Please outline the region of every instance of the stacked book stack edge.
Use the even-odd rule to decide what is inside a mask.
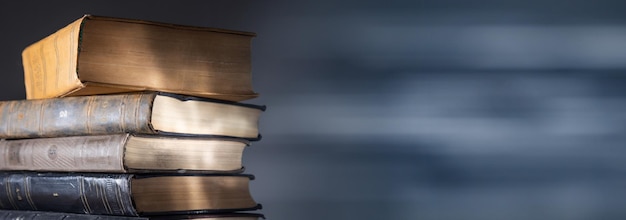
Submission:
[[[27,100],[0,101],[0,184],[0,219],[203,219],[250,220],[265,217],[256,211],[262,207],[252,197],[248,186],[255,176],[244,173],[243,153],[246,147],[261,138],[258,128],[259,118],[265,107],[241,102],[259,96],[252,89],[250,46],[253,33],[212,28],[178,25],[138,20],[86,15],[28,47],[22,53]]]

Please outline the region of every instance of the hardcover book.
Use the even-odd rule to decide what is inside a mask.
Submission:
[[[259,117],[266,107],[239,103],[157,92],[143,92],[108,95],[98,95],[45,99],[4,101],[0,102],[0,138],[9,139],[70,136],[109,134],[120,133],[153,134],[169,134],[194,136],[232,137],[253,140],[259,139],[258,125]]]
[[[242,162],[242,154],[248,142],[242,139],[178,137],[172,136],[118,134],[113,135],[76,136],[51,138],[0,140],[0,170],[15,170],[70,172],[105,172],[114,173],[169,172],[215,172],[238,173],[243,171]]]
[[[251,41],[255,33],[212,28],[178,25],[142,20],[85,15],[74,22],[24,49],[22,56],[27,98],[32,99],[151,90],[236,101],[240,101],[253,98],[258,95],[252,90],[251,69]]]
[[[166,214],[189,214],[220,213],[237,211],[254,210],[261,207],[252,198],[249,191],[249,182],[253,176],[247,175],[148,175],[118,174],[72,173],[16,173],[6,172],[0,174],[0,194],[0,209],[11,210],[21,210],[59,212],[86,214],[132,216]]]

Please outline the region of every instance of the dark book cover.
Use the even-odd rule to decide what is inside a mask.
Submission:
[[[148,174],[144,175],[132,174],[63,173],[8,172],[0,173],[0,189],[0,209],[11,210],[43,211],[85,214],[131,216],[157,215],[221,213],[238,211],[255,210],[262,207],[251,199],[245,205],[236,207],[213,209],[180,209],[172,211],[166,207],[161,211],[152,209],[146,212],[139,210],[140,203],[153,202],[151,201],[139,201],[138,196],[134,191],[141,190],[134,185],[133,181],[138,181],[142,179],[172,177],[171,185],[159,182],[157,187],[174,188],[185,184],[182,179],[186,177],[216,178],[220,181],[230,182],[235,177],[240,180],[244,179],[248,181],[254,178],[252,175],[238,174]],[[243,191],[249,195],[246,182],[244,189],[222,184],[213,184],[204,185],[200,187],[216,187],[227,192],[231,190]],[[231,200],[227,196],[200,191],[196,187],[194,193],[199,194],[197,198],[205,198],[214,196],[221,197],[214,201],[219,203],[222,199]],[[160,198],[171,206],[187,206],[173,202],[169,202],[170,198]],[[139,192],[139,193],[156,194],[163,193],[158,191]],[[179,184],[177,177],[182,180]],[[192,190],[183,188],[183,191]],[[195,198],[184,198],[192,200]]]

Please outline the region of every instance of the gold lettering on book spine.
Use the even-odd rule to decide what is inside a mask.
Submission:
[[[4,170],[58,171],[68,172],[83,171],[97,171],[117,173],[121,172],[125,172],[123,165],[122,157],[124,144],[128,135],[124,134],[114,135],[91,136],[85,137],[81,136],[58,138],[43,138],[12,140],[6,140],[0,141],[0,158],[6,158],[0,161],[0,167]]]

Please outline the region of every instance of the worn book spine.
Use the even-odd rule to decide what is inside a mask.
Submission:
[[[123,216],[101,215],[92,215],[69,213],[53,212],[31,211],[7,210],[0,210],[0,219],[7,220],[150,220],[146,217],[129,217]]]
[[[25,75],[24,79],[25,83],[26,93],[28,99],[44,97],[55,97],[82,88],[83,86],[76,73],[77,65],[76,60],[78,55],[80,26],[83,23],[81,18],[51,35],[28,47],[22,53],[22,58]]]
[[[153,134],[157,133],[151,127],[150,121],[152,106],[156,93],[131,93],[119,95],[93,96],[72,97],[51,99],[0,101],[0,138],[9,139],[47,137],[90,135],[122,133],[132,133]]]
[[[124,145],[129,137],[128,133],[118,135],[84,136],[76,136],[60,138],[43,138],[11,140],[0,140],[0,170],[19,170],[42,171],[93,172],[109,172],[118,173],[126,171],[123,164]]]
[[[108,94],[124,92],[153,90],[235,101],[250,99],[259,96],[252,89],[251,64],[251,41],[255,33],[178,25],[138,20],[85,15],[63,28],[24,49],[22,58],[27,99],[36,99],[82,95]]]
[[[133,205],[129,186],[131,175],[100,174],[80,175],[67,175],[59,173],[49,173],[45,174],[29,173],[0,173],[0,197],[0,209],[11,210],[49,211],[86,214],[118,215],[133,216],[137,216],[138,214]]]

